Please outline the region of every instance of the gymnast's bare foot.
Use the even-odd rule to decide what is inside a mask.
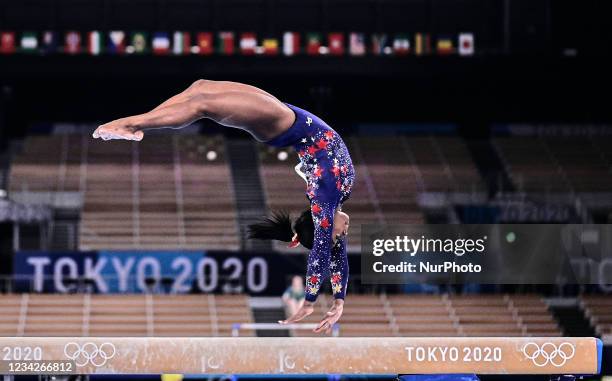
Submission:
[[[111,140],[115,139],[141,141],[144,135],[143,132],[138,130],[131,126],[128,118],[121,118],[99,126],[93,133],[93,138],[100,138],[104,140]]]
[[[288,324],[292,324],[297,322],[312,314],[314,310],[314,303],[306,301],[305,300],[301,308],[293,315],[289,318],[285,320],[278,321],[279,323],[284,325]]]
[[[319,333],[324,332],[327,334],[331,333],[333,327],[335,323],[339,320],[342,315],[343,311],[344,299],[335,299],[334,303],[330,310],[326,314],[317,327],[312,332]]]

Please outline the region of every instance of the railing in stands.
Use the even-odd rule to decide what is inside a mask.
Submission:
[[[311,324],[305,323],[299,324],[301,323],[281,325],[276,323],[236,323],[232,325],[232,337],[240,337],[240,330],[269,330],[273,331],[294,330],[312,330],[318,327],[318,324],[313,323]],[[341,328],[340,324],[335,324],[332,328],[332,336],[337,338],[340,334],[340,330]]]

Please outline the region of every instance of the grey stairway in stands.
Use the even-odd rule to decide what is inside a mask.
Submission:
[[[78,250],[78,236],[80,211],[73,209],[54,209],[54,215],[53,222],[51,226],[51,236],[50,249],[52,250],[73,251]]]
[[[503,163],[496,150],[489,139],[467,139],[466,144],[472,156],[472,158],[481,176],[486,183],[489,191],[489,196],[492,197],[499,192],[513,192],[515,189]]]
[[[242,249],[258,251],[268,251],[272,249],[271,241],[255,241],[246,239],[247,227],[250,223],[257,221],[266,215],[266,201],[260,176],[259,165],[259,158],[256,145],[252,140],[236,139],[226,139],[226,150],[233,180],[232,182],[234,190]]]
[[[284,305],[279,294],[279,297],[251,297],[249,302],[253,317],[255,323],[273,324],[275,326],[278,321],[286,319]],[[291,336],[289,331],[285,329],[276,329],[272,330],[268,329],[262,330],[256,330],[256,336],[263,337],[286,337]],[[279,324],[277,327],[282,328]]]
[[[271,307],[269,308],[258,308],[252,310],[253,314],[254,321],[257,323],[276,323],[277,321],[286,319],[285,310],[281,307],[277,307],[275,308]],[[256,336],[263,337],[286,337],[290,336],[289,331],[287,330],[256,330]]]
[[[563,329],[563,333],[565,336],[578,337],[590,337],[595,336],[596,333],[580,306],[576,303],[575,305],[552,307],[551,310],[559,323]]]

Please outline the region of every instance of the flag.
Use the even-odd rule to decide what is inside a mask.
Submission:
[[[143,54],[148,51],[147,38],[147,34],[143,32],[133,32],[131,35],[131,45],[126,48],[126,53]]]
[[[36,51],[38,47],[38,38],[36,32],[23,32],[21,36],[20,47],[21,52],[28,53],[32,53]]]
[[[198,54],[203,55],[208,55],[214,53],[213,42],[213,34],[210,32],[199,32],[196,37],[197,39],[197,48],[196,50]]]
[[[416,55],[422,55],[431,54],[431,38],[429,34],[417,33],[415,36],[415,45],[414,50]]]
[[[344,35],[341,33],[329,33],[328,38],[328,43],[329,53],[332,55],[343,55],[344,53]]]
[[[391,48],[388,46],[389,40],[387,34],[373,34],[371,38],[372,42],[372,53],[375,55],[379,55],[388,54],[391,52]]]
[[[0,32],[0,53],[6,54],[10,54],[15,53],[16,49],[16,47],[15,32],[10,32],[4,31],[6,32]]]
[[[352,32],[354,33],[350,33],[349,50],[350,54],[354,56],[363,56],[366,52],[365,41],[365,37],[363,33],[358,33]]]
[[[439,38],[437,41],[437,51],[439,55],[448,55],[453,53],[454,51],[453,43],[451,39],[445,37],[443,38]]]
[[[423,36],[421,33],[417,33],[416,32],[415,37],[414,51],[417,56],[423,55]]]
[[[100,32],[96,31],[92,31],[88,33],[87,45],[89,54],[94,55],[99,55],[102,51],[102,45],[101,36]]]
[[[234,54],[234,33],[225,31],[226,32],[218,32],[218,52],[225,55],[230,55]]]
[[[173,54],[178,55],[189,54],[191,51],[191,36],[189,32],[175,31],[173,35]]]
[[[307,39],[307,43],[306,50],[308,55],[318,55],[320,54],[321,42],[321,35],[317,33],[310,33],[306,35]]]
[[[257,46],[257,41],[256,34],[251,32],[242,33],[240,37],[240,50],[243,55],[255,55]]]
[[[162,32],[157,32],[153,34],[152,45],[152,50],[155,55],[167,55],[170,51],[170,39],[168,33]]]
[[[49,54],[56,53],[58,48],[58,36],[56,32],[52,31],[46,31],[43,33],[42,42],[42,52],[46,54]]]
[[[285,32],[283,35],[283,51],[284,55],[289,56],[295,55],[300,53],[300,34],[295,32]]]
[[[396,55],[406,55],[410,53],[410,39],[407,35],[401,34],[395,37],[393,41],[393,50]]]
[[[459,54],[462,56],[469,56],[474,55],[475,51],[474,40],[474,35],[471,33],[460,33],[459,36],[458,46],[459,50]]]
[[[452,39],[446,36],[442,36],[438,38],[437,43],[437,53],[440,55],[448,55],[453,53],[454,51],[453,43]]]
[[[278,55],[279,51],[279,43],[278,39],[274,38],[265,38],[262,43],[263,47],[263,54],[266,55]]]
[[[126,49],[126,36],[125,32],[116,30],[108,32],[108,37],[107,52],[111,54],[124,54]]]
[[[81,33],[74,31],[68,31],[65,36],[65,42],[64,51],[69,54],[77,54],[81,52]]]

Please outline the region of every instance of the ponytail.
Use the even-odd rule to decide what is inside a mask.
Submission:
[[[260,222],[248,226],[248,239],[275,240],[286,242],[291,242],[294,234],[294,229],[298,237],[299,243],[307,249],[312,249],[314,237],[314,223],[312,219],[312,214],[309,208],[302,212],[298,218],[293,223],[287,211],[274,211],[271,216],[266,218]]]
[[[293,237],[292,222],[289,213],[286,211],[274,211],[271,216],[266,218],[260,222],[248,226],[248,239],[275,240],[286,242],[291,242]]]

